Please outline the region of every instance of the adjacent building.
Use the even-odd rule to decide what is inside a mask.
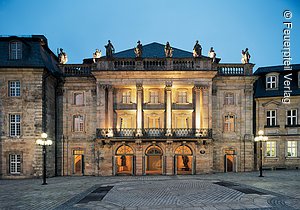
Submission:
[[[203,56],[196,56],[191,52],[174,48],[165,55],[165,45],[157,43],[145,44],[137,57],[133,48],[116,53],[109,57],[98,57],[84,60],[83,64],[59,64],[59,58],[48,49],[47,40],[44,36],[29,36],[27,37],[0,37],[0,90],[1,94],[0,103],[0,174],[2,178],[40,177],[42,169],[42,148],[34,143],[44,131],[55,144],[47,147],[47,170],[49,176],[60,175],[93,175],[97,176],[112,175],[144,175],[161,174],[166,175],[248,171],[256,169],[257,151],[253,139],[256,130],[261,129],[273,131],[275,127],[268,127],[267,115],[274,116],[270,111],[278,109],[270,106],[280,106],[280,95],[269,94],[277,91],[264,89],[266,68],[259,68],[256,73],[252,74],[254,64],[220,63],[220,59]],[[287,124],[298,125],[293,116],[297,113],[297,96],[293,95],[291,105],[281,105],[288,107],[291,111],[286,113],[289,117],[286,125],[276,124],[284,127],[285,136],[273,132],[274,140],[269,136],[270,142],[276,141],[276,158],[282,146],[288,156],[283,159],[279,156],[277,162],[270,158],[269,165],[282,167],[288,165],[297,167],[298,163],[294,148],[298,133],[297,127],[292,127]],[[268,73],[277,75],[277,81],[281,80],[279,67],[275,67]],[[268,142],[265,148],[272,148]]]

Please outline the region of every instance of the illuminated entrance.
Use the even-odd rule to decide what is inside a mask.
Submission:
[[[236,155],[235,150],[226,150],[225,153],[224,163],[225,172],[237,172],[237,170],[236,165],[237,167],[236,160]]]
[[[84,175],[84,151],[82,150],[73,150],[73,174],[78,175]]]
[[[175,166],[175,174],[193,174],[194,172],[193,155],[192,150],[187,146],[183,145],[178,147],[177,148],[175,151],[175,156],[174,160]]]
[[[126,145],[122,145],[116,150],[115,161],[115,174],[122,175],[133,175],[133,168],[134,156],[133,149],[130,147]]]
[[[162,164],[163,154],[161,149],[157,146],[150,146],[146,151],[146,170],[146,174],[162,174]]]

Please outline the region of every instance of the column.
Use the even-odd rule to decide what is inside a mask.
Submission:
[[[100,128],[105,128],[105,87],[106,89],[105,85],[98,83],[97,88],[97,127]]]
[[[172,82],[166,82],[166,88],[165,86],[166,94],[166,134],[167,136],[171,136],[172,134],[172,109],[172,93],[171,95],[172,87]]]
[[[202,90],[200,85],[196,85],[194,86],[195,94],[195,130],[196,130],[195,134],[196,136],[200,136],[201,122],[201,113],[202,97]]]
[[[108,111],[107,118],[107,127],[111,132],[113,128],[113,116],[114,118],[113,113],[113,87],[111,85],[107,85],[108,96],[107,105],[108,110],[106,111]]]
[[[136,136],[142,136],[142,115],[143,111],[142,107],[143,99],[143,88],[142,84],[136,84],[137,92],[137,112],[136,116],[137,120],[137,129]]]

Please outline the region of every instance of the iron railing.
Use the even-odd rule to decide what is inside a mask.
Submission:
[[[138,129],[132,128],[98,128],[96,131],[96,137],[101,139],[102,138],[212,138],[212,129],[203,128],[199,129],[189,128],[174,128],[176,129],[154,128]]]

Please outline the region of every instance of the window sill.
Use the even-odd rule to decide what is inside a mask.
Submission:
[[[279,160],[279,158],[278,157],[274,157],[266,156],[263,158],[270,160]]]
[[[264,128],[280,128],[280,126],[278,125],[273,126],[265,125],[264,124]]]
[[[287,157],[284,159],[289,160],[300,160],[300,157]]]
[[[266,91],[278,90],[278,87],[274,88],[266,88]]]
[[[285,125],[285,128],[295,128],[300,127],[299,123],[298,125]]]

